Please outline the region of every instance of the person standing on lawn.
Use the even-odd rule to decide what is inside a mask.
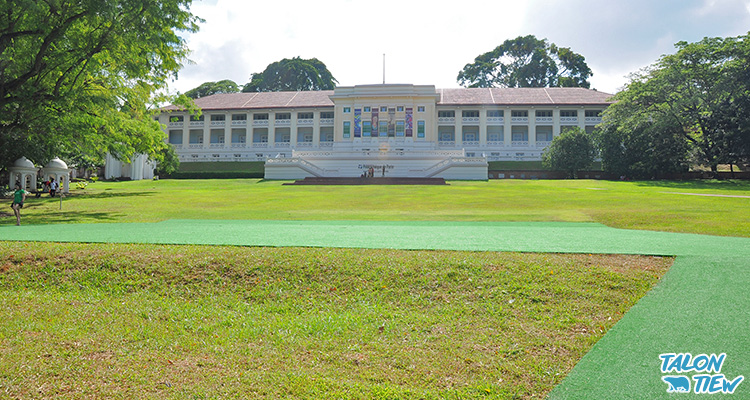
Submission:
[[[49,192],[51,197],[55,197],[55,194],[58,189],[58,184],[55,180],[54,178],[50,178],[50,188]]]
[[[26,196],[27,192],[21,188],[21,186],[18,182],[16,185],[16,189],[14,193],[14,198],[11,207],[14,211],[16,218],[17,222],[16,226],[20,226],[20,210],[23,206]]]

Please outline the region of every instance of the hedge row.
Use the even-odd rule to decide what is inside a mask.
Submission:
[[[225,171],[223,172],[176,172],[166,176],[162,176],[159,178],[168,179],[252,179],[256,179],[254,178],[262,179],[264,176],[263,172],[239,172]]]

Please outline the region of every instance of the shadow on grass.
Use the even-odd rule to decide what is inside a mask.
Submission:
[[[641,181],[635,182],[636,185],[646,187],[655,187],[684,190],[705,190],[710,189],[719,190],[750,191],[750,181],[742,180],[692,180],[690,181]]]
[[[120,197],[135,197],[152,196],[157,192],[109,192],[110,189],[105,189],[105,191],[97,193],[76,193],[72,192],[63,196],[63,201],[74,199],[96,199]],[[44,202],[55,201],[59,202],[60,200],[59,196],[53,197],[45,196],[38,198],[31,196],[26,198],[35,201],[40,201]]]
[[[41,215],[37,214],[33,215],[24,215],[23,210],[21,214],[21,220],[23,225],[42,225],[53,224],[76,223],[114,222],[117,222],[123,215],[103,212],[65,211],[60,214],[49,214]],[[0,213],[0,225],[15,225],[15,216],[4,211]]]

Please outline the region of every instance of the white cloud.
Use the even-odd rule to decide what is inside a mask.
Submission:
[[[204,0],[193,3],[192,12],[206,20],[200,31],[187,37],[195,64],[186,66],[172,87],[183,92],[208,81],[231,79],[243,86],[253,72],[260,72],[272,62],[291,57],[317,58],[324,62],[342,86],[382,82],[383,53],[386,54],[386,81],[390,83],[434,84],[439,87],[457,87],[456,76],[463,66],[506,40],[521,35],[532,34],[584,55],[593,71],[592,85],[600,90],[612,93],[626,82],[625,76],[655,61],[662,54],[674,52],[673,43],[680,40],[694,41],[706,36],[729,36],[743,34],[750,24],[750,3],[746,0],[621,0],[604,2],[587,0],[570,0],[563,2],[524,0],[509,2],[470,0],[454,3],[401,0],[382,0],[375,2],[336,0],[317,2],[294,0],[278,0],[274,2],[251,2],[239,0]]]

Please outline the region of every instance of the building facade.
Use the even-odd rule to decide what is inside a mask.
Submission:
[[[523,161],[540,160],[543,152],[555,136],[574,126],[591,132],[601,121],[601,113],[609,104],[610,94],[582,88],[525,88],[437,89],[432,85],[386,84],[340,87],[330,91],[245,93],[211,95],[194,101],[202,111],[201,116],[191,115],[173,106],[165,108],[158,118],[182,163],[201,162],[266,161],[267,178],[298,178],[306,176],[359,176],[371,167],[383,168],[392,176],[442,176],[459,180],[468,171],[467,179],[486,179],[486,161],[518,160]]]

